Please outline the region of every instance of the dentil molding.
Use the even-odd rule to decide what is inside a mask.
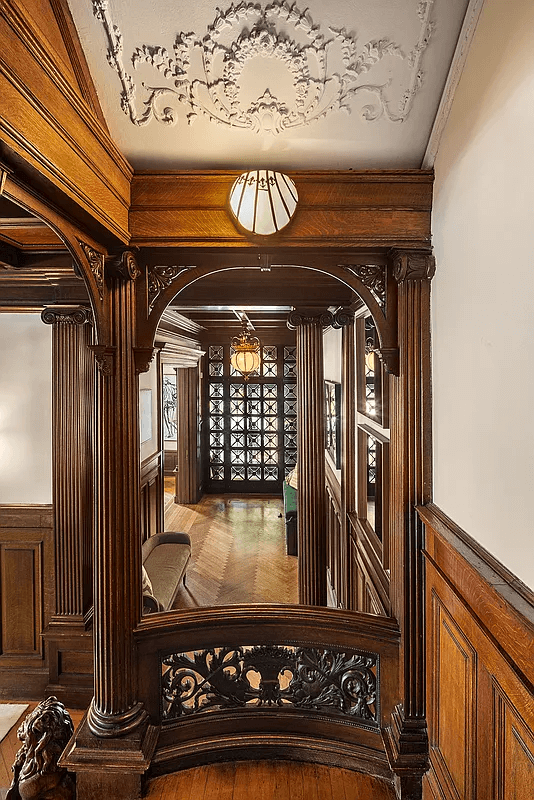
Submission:
[[[174,125],[179,119],[178,108],[184,107],[189,125],[199,116],[215,124],[262,133],[278,134],[325,118],[335,111],[351,112],[356,97],[374,95],[374,100],[361,108],[362,118],[369,123],[383,117],[393,123],[403,122],[409,115],[414,99],[423,83],[422,59],[435,26],[430,17],[434,0],[414,0],[414,10],[420,22],[418,40],[408,53],[388,38],[375,39],[361,44],[355,35],[344,28],[323,28],[314,22],[307,10],[301,11],[296,5],[280,0],[268,4],[244,2],[217,10],[216,16],[204,35],[178,32],[171,51],[161,45],[144,44],[135,48],[130,58],[133,69],[146,64],[154,70],[152,85],[136,81],[125,64],[122,33],[111,15],[108,0],[92,0],[94,14],[104,28],[108,43],[107,60],[118,76],[122,87],[120,99],[122,109],[136,126],[143,126],[154,120],[166,125]],[[240,79],[247,62],[258,57],[275,58],[286,67],[291,77],[295,98],[291,105],[279,99],[270,86],[246,108],[240,100]],[[388,95],[392,79],[372,79],[373,68],[384,59],[406,61],[410,68],[409,77],[400,102],[393,103]],[[343,68],[337,71],[330,66],[335,60]]]

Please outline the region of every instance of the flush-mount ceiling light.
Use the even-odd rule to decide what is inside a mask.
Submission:
[[[269,170],[256,170],[243,173],[233,184],[229,197],[230,207],[240,225],[246,230],[255,234],[264,236],[276,233],[282,229],[288,224],[294,213],[298,202],[298,194],[294,183],[287,175]]]

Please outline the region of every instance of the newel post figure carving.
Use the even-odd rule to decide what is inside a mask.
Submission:
[[[59,759],[74,730],[70,715],[62,703],[53,696],[41,702],[33,711],[29,713],[20,726],[17,733],[22,745],[17,754],[12,768],[13,774],[12,782],[5,800],[75,800],[75,782],[66,769],[58,764]]]
[[[398,313],[399,377],[391,377],[390,387],[392,408],[391,447],[391,508],[392,512],[391,547],[391,591],[392,613],[399,621],[401,630],[400,687],[402,702],[394,709],[390,727],[386,729],[385,742],[389,760],[404,800],[419,800],[422,795],[422,776],[428,768],[428,740],[426,723],[423,559],[424,529],[415,508],[431,501],[432,470],[431,449],[430,284],[435,271],[435,260],[429,250],[399,251],[391,252],[393,272],[398,285]]]

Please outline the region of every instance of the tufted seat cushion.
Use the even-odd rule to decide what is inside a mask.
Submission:
[[[169,610],[172,606],[191,556],[191,543],[188,534],[177,532],[163,532],[150,537],[143,545],[143,565],[151,582],[153,595],[164,610]]]

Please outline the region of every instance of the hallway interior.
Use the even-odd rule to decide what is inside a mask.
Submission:
[[[186,585],[181,588],[174,605],[175,609],[250,603],[298,603],[297,558],[286,554],[285,534],[282,499],[278,497],[246,495],[206,495],[195,505],[181,505],[173,503],[174,477],[165,479],[165,530],[183,531],[190,535],[192,544],[192,556],[186,577]]]

